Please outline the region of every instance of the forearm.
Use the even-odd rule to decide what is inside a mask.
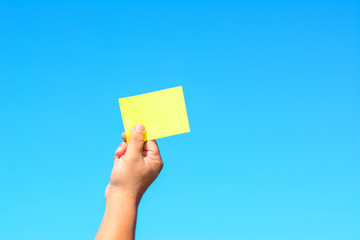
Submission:
[[[140,124],[136,124],[131,134],[127,143],[125,133],[122,134],[123,141],[115,152],[114,163],[110,178],[110,182],[105,191],[106,207],[104,216],[98,232],[95,238],[97,240],[134,240],[138,206],[142,196],[150,185],[157,177],[161,170],[163,165],[158,146],[155,140],[143,141],[145,132],[144,126]]]
[[[107,199],[105,213],[101,224],[98,232],[95,239],[98,240],[108,240],[112,239],[121,240],[133,240],[135,237],[135,231],[137,212],[138,204],[135,198],[120,193],[118,194],[113,194]]]

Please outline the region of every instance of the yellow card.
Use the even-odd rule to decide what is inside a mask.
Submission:
[[[128,140],[130,133],[135,125],[139,123],[143,124],[145,127],[146,133],[145,131],[144,141],[165,137],[182,133],[190,132],[188,120],[182,87],[176,87],[135,96],[119,98],[119,103],[127,140]]]

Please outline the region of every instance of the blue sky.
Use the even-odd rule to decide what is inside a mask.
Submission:
[[[158,140],[165,165],[161,174],[145,195],[140,205],[136,239],[176,239],[319,240],[354,240],[360,238],[360,100],[359,96],[360,62],[360,4],[356,1],[157,1],[129,2],[79,1],[37,2],[1,1],[0,9],[0,239],[92,239],[97,232],[104,210],[104,189],[108,182],[115,149],[120,142],[123,129],[117,98],[183,85],[191,132]]]

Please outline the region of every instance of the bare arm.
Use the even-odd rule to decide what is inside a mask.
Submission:
[[[114,166],[111,174],[110,181],[105,191],[106,208],[104,216],[98,232],[95,238],[97,240],[119,239],[120,240],[133,240],[135,237],[135,232],[137,212],[139,203],[143,195],[147,189],[156,178],[162,169],[163,164],[157,144],[155,140],[148,141],[144,143],[143,139],[145,131],[144,127],[139,124],[134,127],[129,139],[129,143],[126,143],[124,133],[122,136],[124,140],[116,151],[114,159]]]
[[[104,216],[101,224],[99,230],[95,239],[103,240],[108,239],[123,239],[130,240],[134,239],[135,235],[135,231],[137,212],[138,207],[135,201],[124,194],[113,194],[106,202],[106,207]]]

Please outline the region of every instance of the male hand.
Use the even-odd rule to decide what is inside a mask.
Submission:
[[[163,162],[161,158],[158,146],[155,140],[143,141],[145,130],[144,126],[140,124],[134,125],[134,127],[130,135],[128,144],[126,141],[125,133],[122,134],[123,141],[119,146],[115,153],[114,164],[109,183],[105,191],[105,197],[106,201],[113,195],[119,194],[127,197],[135,201],[137,205],[138,205],[143,195],[147,189],[157,177],[163,166]]]

